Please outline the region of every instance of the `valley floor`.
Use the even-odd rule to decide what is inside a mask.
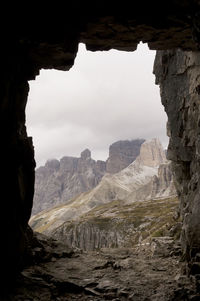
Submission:
[[[194,293],[196,287],[187,276],[181,276],[180,248],[170,237],[154,238],[151,242],[138,246],[134,249],[103,249],[93,252],[83,252],[79,250],[72,251],[68,249],[63,245],[42,235],[37,234],[38,245],[35,245],[34,250],[35,262],[24,270],[19,279],[15,290],[8,297],[0,300],[25,301],[63,301],[72,300],[87,301],[110,300],[121,301],[125,300],[142,301],[146,301],[150,300],[154,301],[193,300],[200,300],[200,296]]]

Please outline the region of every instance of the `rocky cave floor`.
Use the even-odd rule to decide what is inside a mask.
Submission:
[[[71,250],[66,248],[63,244],[39,234],[34,234],[35,238],[35,242],[33,248],[34,261],[22,272],[17,282],[16,288],[6,297],[1,300],[24,301],[47,301],[86,300],[90,301],[105,300],[113,300],[117,301],[130,300],[138,301],[145,300],[161,301],[186,300],[200,300],[200,294],[198,294],[196,288],[197,284],[192,276],[189,277],[182,275],[184,265],[181,261],[180,254],[180,246],[169,237],[159,238],[154,238],[150,243],[142,244],[134,249],[104,249],[94,252],[83,252],[79,250]]]

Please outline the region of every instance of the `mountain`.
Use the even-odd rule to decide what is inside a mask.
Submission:
[[[42,212],[32,218],[30,223],[34,230],[50,235],[63,240],[70,245],[80,247],[84,249],[91,249],[109,246],[118,246],[128,241],[131,243],[138,239],[138,233],[144,230],[148,232],[149,226],[152,232],[157,231],[166,226],[169,216],[171,220],[173,210],[177,205],[177,200],[173,200],[176,193],[173,183],[172,173],[170,167],[170,162],[166,160],[165,153],[160,143],[157,139],[152,139],[150,142],[144,142],[141,146],[140,153],[136,160],[123,170],[115,174],[106,174],[95,188],[76,197],[66,204],[58,206],[50,210]],[[161,212],[164,212],[164,217],[161,217]],[[137,209],[140,213],[138,217]]]
[[[96,161],[91,158],[91,154],[90,150],[86,149],[81,153],[80,158],[65,156],[59,161],[55,159],[53,160],[48,160],[44,166],[40,167],[36,170],[35,191],[32,214],[35,214],[43,210],[45,210],[54,206],[65,202],[75,196],[83,192],[91,189],[97,185],[106,171],[106,163],[103,161]]]
[[[45,165],[40,167],[36,170],[35,191],[32,214],[36,214],[41,211],[45,210],[66,202],[72,198],[97,186],[101,179],[105,173],[114,173],[119,171],[126,167],[135,160],[139,153],[141,145],[144,141],[143,139],[132,140],[118,141],[112,144],[109,149],[109,159],[105,162],[100,160],[96,161],[91,158],[91,153],[89,149],[85,149],[81,154],[80,158],[65,156],[60,161],[55,159],[47,161]]]

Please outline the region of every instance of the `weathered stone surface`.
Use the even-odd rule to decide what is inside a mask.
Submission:
[[[139,156],[140,164],[151,167],[155,167],[158,166],[163,163],[166,162],[166,158],[165,153],[161,144],[159,140],[155,138],[150,141],[144,142],[141,146],[141,148],[139,152]]]
[[[156,181],[157,185],[156,190],[156,196],[159,197],[159,192],[162,197],[163,197],[166,192],[166,195],[176,195],[177,193],[176,189],[174,185],[174,177],[173,177],[171,161],[167,164],[162,164],[159,166],[158,173],[158,181]]]
[[[62,244],[55,240],[49,239],[44,236],[38,235],[34,237],[33,251],[34,253],[33,260],[37,264],[27,266],[17,279],[16,286],[7,294],[2,297],[2,289],[0,293],[1,300],[24,301],[28,300],[33,301],[54,301],[79,300],[83,301],[116,300],[124,301],[128,300],[141,301],[149,300],[158,301],[171,301],[198,300],[199,295],[190,279],[185,276],[180,276],[179,256],[172,255],[178,246],[175,242],[167,237],[161,239],[157,238],[145,246],[140,245],[137,249],[124,248],[118,249],[109,249],[105,248],[97,252],[81,252],[77,250],[72,251]],[[150,251],[153,247],[154,251]]]
[[[170,230],[178,223],[173,219],[174,213],[178,207],[178,201],[175,197],[170,199],[158,200],[151,200],[140,202],[136,202],[129,204],[122,201],[115,201],[111,202],[105,206],[100,206],[94,209],[74,220],[65,222],[61,225],[50,232],[50,236],[60,240],[70,247],[77,248],[87,251],[92,251],[104,248],[132,248],[145,239],[148,240],[155,236],[164,236],[170,233],[175,236],[178,232]]]
[[[181,200],[181,213],[183,221],[182,238],[182,245],[185,256],[189,260],[193,260],[195,254],[200,251],[200,225],[199,216],[200,212],[199,199],[200,194],[199,159],[200,150],[199,145],[199,136],[200,132],[199,128],[200,120],[199,85],[200,63],[200,54],[197,52],[185,52],[178,50],[176,51],[162,51],[157,53],[154,69],[156,76],[156,82],[160,85],[162,102],[168,115],[168,133],[170,137],[170,141],[168,149],[168,158],[172,160],[176,187]]]
[[[133,162],[139,154],[141,145],[145,140],[143,139],[137,139],[132,141],[126,140],[122,141],[118,141],[112,144],[109,148],[109,157],[106,162],[106,171],[109,173],[116,173],[120,171],[125,168]]]
[[[52,207],[65,202],[83,192],[90,190],[97,185],[105,173],[106,171],[106,163],[102,161],[96,161],[91,158],[91,152],[87,149],[81,153],[81,158],[69,157],[64,157],[59,161],[54,159],[46,162],[45,166],[39,167],[36,171],[35,189],[34,202],[33,207],[32,214],[36,214],[41,211]]]

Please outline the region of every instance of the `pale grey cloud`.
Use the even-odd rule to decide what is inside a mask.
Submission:
[[[146,45],[140,45],[137,51],[131,53],[115,51],[93,53],[86,51],[84,45],[80,45],[78,54],[73,68],[67,72],[52,70],[42,70],[36,81],[30,81],[30,93],[27,108],[27,122],[28,134],[33,137],[35,147],[37,164],[42,164],[49,158],[59,158],[65,155],[78,156],[83,149],[87,147],[91,149],[95,159],[105,159],[108,155],[108,148],[110,144],[120,139],[127,139],[142,138],[149,139],[157,136],[165,146],[168,140],[166,136],[166,115],[160,101],[159,88],[154,84],[155,79],[152,73],[155,51],[149,51]]]

